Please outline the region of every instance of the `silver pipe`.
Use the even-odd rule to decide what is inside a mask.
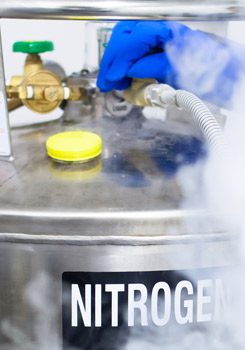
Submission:
[[[0,18],[47,19],[63,19],[78,20],[99,19],[103,20],[110,19],[160,19],[183,20],[210,20],[225,19],[230,20],[241,19],[245,19],[245,0],[153,0],[88,0],[41,0],[0,0]]]
[[[230,232],[215,232],[207,235],[188,234],[171,236],[160,236],[156,237],[142,236],[87,236],[42,235],[38,234],[14,233],[1,233],[0,238],[0,242],[17,243],[43,244],[68,245],[84,246],[101,245],[106,245],[137,246],[166,245],[199,243],[204,244],[204,242],[234,241],[238,238],[234,233],[232,236]]]
[[[9,119],[7,101],[5,83],[4,64],[3,55],[2,44],[1,25],[0,27],[0,108],[1,112],[0,117],[1,118],[0,123],[0,137],[1,141],[0,146],[0,154],[1,160],[12,160],[12,152],[11,139],[9,123]]]

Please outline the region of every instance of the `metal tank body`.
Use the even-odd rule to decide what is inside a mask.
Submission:
[[[46,156],[45,143],[48,136],[60,131],[73,128],[58,122],[40,126],[12,130],[12,136],[15,159],[14,163],[1,162],[0,213],[0,269],[1,349],[45,349],[46,344],[55,344],[60,350],[62,342],[78,349],[121,349],[128,344],[130,350],[132,327],[125,327],[124,322],[115,328],[109,326],[84,328],[80,321],[78,327],[72,328],[69,314],[70,306],[70,295],[66,304],[67,283],[75,278],[81,286],[92,281],[99,283],[117,283],[139,282],[151,288],[156,281],[168,281],[172,290],[176,281],[190,279],[195,286],[198,279],[222,279],[227,266],[234,264],[236,238],[198,205],[199,195],[193,200],[193,192],[201,191],[202,173],[205,150],[202,138],[191,124],[148,120],[135,110],[131,115],[125,118],[99,117],[93,119],[86,117],[75,127],[97,132],[101,135],[104,143],[102,157],[91,164],[57,164]],[[188,176],[196,187],[188,190],[182,183],[184,176]],[[175,344],[175,333],[170,331],[169,344]],[[182,208],[187,198],[191,199],[189,207]],[[121,345],[110,338],[118,337]],[[82,338],[76,334],[85,334],[87,341]],[[104,304],[103,315],[108,311]],[[120,305],[125,305],[121,299]]]
[[[245,4],[244,0],[204,0],[200,1],[194,0],[176,0],[172,1],[154,0],[155,1],[147,0],[116,0],[108,1],[92,0],[88,1],[84,0],[74,0],[70,1],[64,0],[43,0],[42,2],[35,0],[25,0],[21,1],[21,7],[18,0],[2,0],[0,6],[0,18],[27,18],[66,19],[70,20],[79,19],[96,19],[116,19],[159,19],[190,20],[207,19],[205,20],[225,19],[229,20],[234,19],[240,19],[244,18],[245,10]]]

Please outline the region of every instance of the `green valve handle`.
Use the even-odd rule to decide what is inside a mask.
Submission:
[[[54,47],[53,42],[49,41],[19,41],[14,43],[12,48],[13,50],[13,52],[19,52],[29,54],[38,54],[46,52],[53,51],[54,49]]]

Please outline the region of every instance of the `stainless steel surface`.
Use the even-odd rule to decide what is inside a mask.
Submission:
[[[0,164],[1,169],[0,176],[0,232],[5,234],[14,233],[23,233],[36,236],[38,240],[43,235],[51,235],[57,242],[65,239],[59,236],[70,238],[77,235],[77,244],[80,236],[132,236],[165,236],[174,240],[174,236],[186,235],[187,239],[197,239],[197,234],[216,234],[224,229],[208,214],[198,202],[185,209],[181,208],[184,199],[181,184],[181,168],[170,176],[161,166],[165,163],[172,162],[171,157],[185,157],[185,154],[174,155],[172,150],[181,140],[188,145],[193,128],[181,125],[175,132],[175,123],[170,124],[159,121],[149,121],[136,114],[121,120],[106,117],[100,118],[83,117],[82,122],[74,127],[98,132],[104,141],[102,158],[97,162],[85,165],[80,164],[57,164],[46,156],[45,142],[49,135],[74,128],[56,122],[52,124],[16,130],[12,132],[15,155],[14,163]],[[185,165],[185,172],[190,178],[195,175],[198,164],[201,172],[202,162]],[[192,233],[188,225],[189,220],[196,229]],[[197,181],[192,180],[198,187],[202,177]]]
[[[103,245],[87,246],[66,245],[60,246],[46,244],[10,243],[0,243],[0,275],[1,279],[0,300],[1,315],[0,320],[0,345],[1,349],[8,345],[7,350],[44,350],[46,344],[57,350],[62,350],[62,273],[69,271],[106,272],[120,272],[163,271],[173,271],[173,276],[185,269],[189,270],[184,278],[195,278],[202,269],[206,270],[206,278],[212,279],[212,271],[218,269],[218,277],[224,279],[224,283],[227,283],[223,275],[229,272],[234,263],[237,250],[236,241],[214,242],[210,241],[202,244],[191,244],[181,243],[160,245],[134,246],[130,245],[124,246]]]
[[[219,277],[234,264],[237,254],[237,238],[228,231],[209,213],[200,204],[203,163],[196,153],[200,145],[200,135],[191,125],[172,121],[164,122],[144,119],[139,112],[122,119],[95,116],[84,116],[78,125],[66,125],[56,122],[40,126],[12,130],[15,161],[11,163],[0,162],[0,292],[0,348],[11,350],[42,350],[46,348],[62,349],[62,272],[69,271],[109,272],[145,271],[190,270],[190,277],[198,275],[198,269],[206,269],[206,276],[212,279],[212,268],[220,268]],[[50,134],[75,128],[90,130],[101,134],[104,143],[102,158],[90,164],[57,164],[46,156],[45,141]],[[194,135],[194,161],[183,162],[183,150],[192,140]],[[175,159],[178,167],[170,172],[162,165]],[[196,186],[182,186],[185,177]],[[189,204],[183,208],[183,204],[189,198]]]
[[[9,125],[8,110],[6,93],[5,88],[5,83],[4,64],[3,59],[2,44],[1,29],[1,25],[0,28],[0,109],[1,113],[0,128],[0,136],[1,140],[0,147],[0,157],[4,157],[7,159],[11,158],[12,155],[11,144]]]
[[[45,0],[41,1],[35,0],[1,0],[0,7],[0,18],[7,18],[64,19],[82,19],[86,20],[97,19],[173,19],[185,20],[198,19],[205,19],[209,20],[216,19],[241,19],[245,18],[245,4],[244,0],[204,0],[200,1],[196,0],[166,0],[157,0],[153,1],[149,0],[108,0],[104,1],[96,0],[85,1],[81,0]]]

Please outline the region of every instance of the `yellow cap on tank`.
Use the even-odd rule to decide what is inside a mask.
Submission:
[[[48,138],[46,142],[46,147],[48,155],[52,158],[60,161],[77,162],[83,162],[91,160],[97,157],[101,154],[102,150],[102,140],[100,136],[94,133],[80,130],[81,131],[69,131],[56,134]]]

